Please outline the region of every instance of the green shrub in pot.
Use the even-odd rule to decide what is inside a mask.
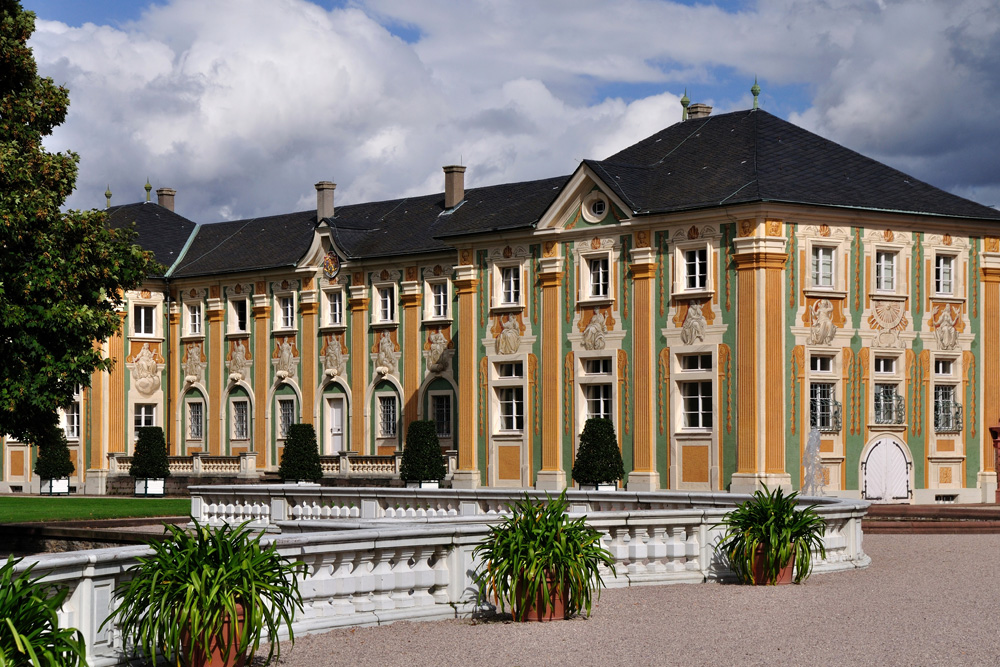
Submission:
[[[284,482],[296,482],[301,481],[318,482],[323,476],[317,444],[317,440],[314,427],[309,424],[291,424],[288,431],[288,435],[283,448],[279,470],[279,474]]]
[[[815,512],[816,504],[797,509],[798,494],[794,492],[786,495],[780,487],[771,490],[765,485],[763,490],[757,490],[752,497],[726,514],[719,526],[725,527],[725,533],[715,548],[742,583],[776,583],[783,568],[792,563],[794,583],[801,583],[811,574],[813,566],[812,554],[816,551],[824,559],[826,554],[823,539],[826,525],[824,519]],[[755,581],[755,569],[762,573],[764,581]]]
[[[533,601],[537,600],[542,612],[556,603],[555,595],[563,595],[565,599],[567,617],[580,613],[591,614],[594,589],[599,591],[604,585],[599,566],[604,565],[616,576],[613,555],[601,545],[601,533],[586,524],[586,517],[570,519],[567,513],[568,502],[564,491],[556,498],[536,501],[527,495],[510,507],[511,513],[500,524],[491,526],[489,535],[474,549],[473,556],[480,560],[476,573],[480,600],[495,599],[501,612],[510,607],[515,620],[524,620],[533,609]]]
[[[161,427],[140,427],[129,473],[131,477],[138,479],[162,479],[170,476],[169,461],[163,430]]]
[[[571,474],[574,480],[581,485],[613,484],[624,477],[624,467],[613,422],[605,418],[591,417],[586,420],[581,436],[576,458]]]
[[[240,664],[258,650],[265,636],[269,646],[268,662],[280,653],[278,631],[284,626],[293,642],[292,624],[296,611],[304,608],[296,577],[306,569],[303,563],[290,561],[278,553],[275,544],[261,545],[262,533],[253,531],[246,525],[212,527],[195,522],[192,530],[166,524],[171,534],[167,540],[149,543],[153,554],[137,558],[138,563],[127,570],[123,581],[114,591],[121,604],[101,625],[118,625],[128,647],[150,660],[159,652],[171,663],[196,664],[207,658],[213,642],[218,642],[227,664]],[[241,632],[222,632],[238,616],[242,616]]]
[[[39,445],[34,470],[40,479],[47,480],[61,479],[70,477],[75,469],[71,456],[65,433],[53,415],[52,422],[48,424],[42,429],[42,433],[33,444]]]
[[[442,455],[435,422],[431,420],[410,421],[407,430],[406,441],[400,466],[400,476],[403,481],[409,482],[438,481],[444,478],[447,472]]]

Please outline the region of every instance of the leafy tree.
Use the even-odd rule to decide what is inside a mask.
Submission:
[[[410,422],[407,430],[406,441],[401,463],[400,476],[404,481],[431,481],[443,479],[447,473],[442,454],[434,420]]]
[[[592,485],[615,482],[624,476],[624,468],[613,424],[610,419],[591,417],[586,422],[582,433],[576,459],[572,471],[572,476],[578,483]]]
[[[68,444],[63,430],[59,425],[54,415],[50,414],[46,422],[39,430],[41,431],[33,442],[38,448],[34,471],[41,479],[59,479],[69,477],[76,469],[72,462]]]
[[[317,445],[315,429],[311,424],[293,424],[289,426],[288,436],[285,442],[279,468],[279,474],[284,481],[319,481],[322,477],[322,472]]]
[[[132,244],[133,231],[106,229],[102,212],[59,211],[75,185],[78,157],[75,153],[48,153],[41,140],[66,118],[68,91],[39,76],[32,53],[26,44],[34,28],[35,14],[24,11],[16,0],[0,0],[0,378],[0,431],[26,442],[33,442],[57,408],[70,402],[77,386],[89,386],[91,373],[112,368],[95,342],[106,340],[121,327],[115,310],[122,305],[123,290],[133,289],[158,268],[151,255]]]
[[[130,469],[130,476],[139,479],[157,479],[170,477],[168,454],[162,427],[140,427],[138,431],[138,436]]]

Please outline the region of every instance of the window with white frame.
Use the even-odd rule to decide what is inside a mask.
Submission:
[[[234,399],[231,404],[232,408],[231,438],[234,440],[245,440],[249,439],[249,401],[244,399]]]
[[[190,304],[187,306],[188,334],[193,335],[198,335],[202,334],[202,311],[201,304]]]
[[[934,366],[934,374],[937,376],[952,376],[954,369],[954,361],[951,359],[935,359]]]
[[[612,371],[612,360],[608,357],[602,357],[598,358],[590,358],[584,360],[584,373],[589,376],[592,375],[609,375]]]
[[[812,286],[818,288],[833,288],[834,284],[834,256],[835,248],[827,246],[812,246],[811,266]]]
[[[295,403],[294,399],[278,399],[279,434],[279,438],[284,439],[288,437],[289,429],[292,424],[295,423]]]
[[[688,290],[699,290],[708,289],[708,249],[703,247],[702,248],[690,249],[685,250],[683,254],[684,284],[684,288]]]
[[[516,265],[499,267],[500,288],[499,293],[499,302],[501,306],[520,305],[521,301],[521,265]]]
[[[874,420],[876,424],[903,424],[905,420],[905,401],[898,393],[898,383],[874,383]]]
[[[519,386],[503,386],[496,388],[497,398],[499,406],[499,429],[503,431],[522,431],[524,419],[523,388]]]
[[[519,361],[517,362],[504,362],[496,364],[498,378],[523,378],[523,363]]]
[[[581,359],[583,373],[579,375],[578,382],[581,388],[585,407],[584,418],[596,417],[600,418],[613,419],[613,389],[614,383],[612,358],[608,357],[595,357]]]
[[[155,417],[156,408],[155,404],[136,404],[134,407],[134,438],[138,439],[138,428],[151,427],[156,425],[156,415]]]
[[[698,428],[705,429],[712,428],[713,417],[712,400],[712,381],[681,381],[679,385],[682,401],[683,419],[682,423],[685,428]]]
[[[80,438],[81,432],[81,411],[80,402],[75,401],[64,409],[65,421],[65,425],[64,430],[66,438],[70,440],[75,440]]]
[[[450,296],[449,281],[437,279],[426,283],[425,294],[426,303],[425,314],[425,319],[446,319],[450,318]]]
[[[249,331],[248,324],[248,303],[246,298],[236,298],[229,301],[230,309],[230,331],[234,333],[245,333]]]
[[[709,371],[712,367],[712,354],[688,354],[679,356],[682,370],[687,371]]]
[[[935,255],[935,266],[934,281],[936,294],[943,295],[952,295],[954,291],[954,279],[955,257],[950,255]]]
[[[200,401],[187,401],[187,408],[188,425],[187,434],[189,440],[200,440],[203,438],[204,426],[204,404]]]
[[[290,295],[278,296],[279,316],[279,325],[281,329],[295,329],[295,298]]]
[[[396,294],[395,285],[379,285],[374,288],[375,300],[373,316],[373,321],[377,323],[392,323],[396,321]]]
[[[841,427],[841,404],[835,399],[835,384],[831,382],[810,382],[810,428],[825,432],[838,432]]]
[[[344,324],[344,294],[342,290],[339,289],[325,292],[326,300],[326,324],[329,326],[340,326]]]
[[[962,427],[962,406],[956,401],[957,390],[955,385],[939,385],[934,385],[934,427],[936,432],[960,432]]]
[[[885,292],[896,292],[897,255],[896,251],[880,250],[876,251],[875,262],[875,290]]]
[[[431,410],[438,438],[443,439],[450,439],[452,436],[452,398],[451,394],[433,394],[431,397]]]
[[[599,257],[592,257],[587,259],[588,279],[589,294],[587,296],[594,299],[602,299],[610,297],[610,282],[609,259],[607,255]]]
[[[138,335],[151,336],[156,334],[155,325],[155,317],[156,307],[152,305],[135,305],[133,308],[133,334]]]
[[[604,384],[591,384],[585,385],[584,390],[586,401],[586,414],[587,418],[599,418],[612,419],[612,384]]]
[[[896,361],[895,357],[884,357],[876,356],[874,359],[874,372],[877,374],[894,374],[896,370]]]
[[[397,434],[398,413],[396,395],[380,395],[378,398],[379,417],[378,421],[380,438],[394,438]]]
[[[833,369],[833,359],[831,356],[819,355],[814,355],[810,357],[810,369],[812,372],[823,373],[832,373]]]

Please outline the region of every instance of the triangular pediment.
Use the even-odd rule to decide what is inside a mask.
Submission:
[[[604,183],[593,169],[585,163],[581,163],[557,197],[542,216],[536,229],[577,229],[581,227],[594,227],[615,225],[632,218],[631,208]]]

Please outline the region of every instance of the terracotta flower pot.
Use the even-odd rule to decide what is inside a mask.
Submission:
[[[557,620],[566,618],[567,594],[562,590],[562,586],[549,576],[545,576],[549,592],[549,603],[543,613],[543,592],[538,590],[534,599],[527,599],[523,584],[517,588],[517,605],[514,610],[514,616],[515,620],[534,622],[543,622]]]
[[[754,569],[753,576],[755,585],[770,585],[765,570],[764,545],[758,545],[755,550]],[[777,585],[791,584],[793,577],[794,558],[790,557],[788,561],[781,569],[775,583]]]
[[[207,657],[204,651],[199,648],[195,651],[194,659],[189,663],[187,667],[243,667],[247,663],[243,654],[236,655],[236,649],[242,637],[244,625],[244,610],[242,605],[236,604],[237,620],[235,627],[236,634],[233,640],[233,646],[226,660],[226,649],[230,634],[234,626],[229,618],[225,619],[218,635],[212,638]],[[191,641],[189,632],[185,632],[180,639],[184,648],[183,656],[188,657],[188,649]]]

